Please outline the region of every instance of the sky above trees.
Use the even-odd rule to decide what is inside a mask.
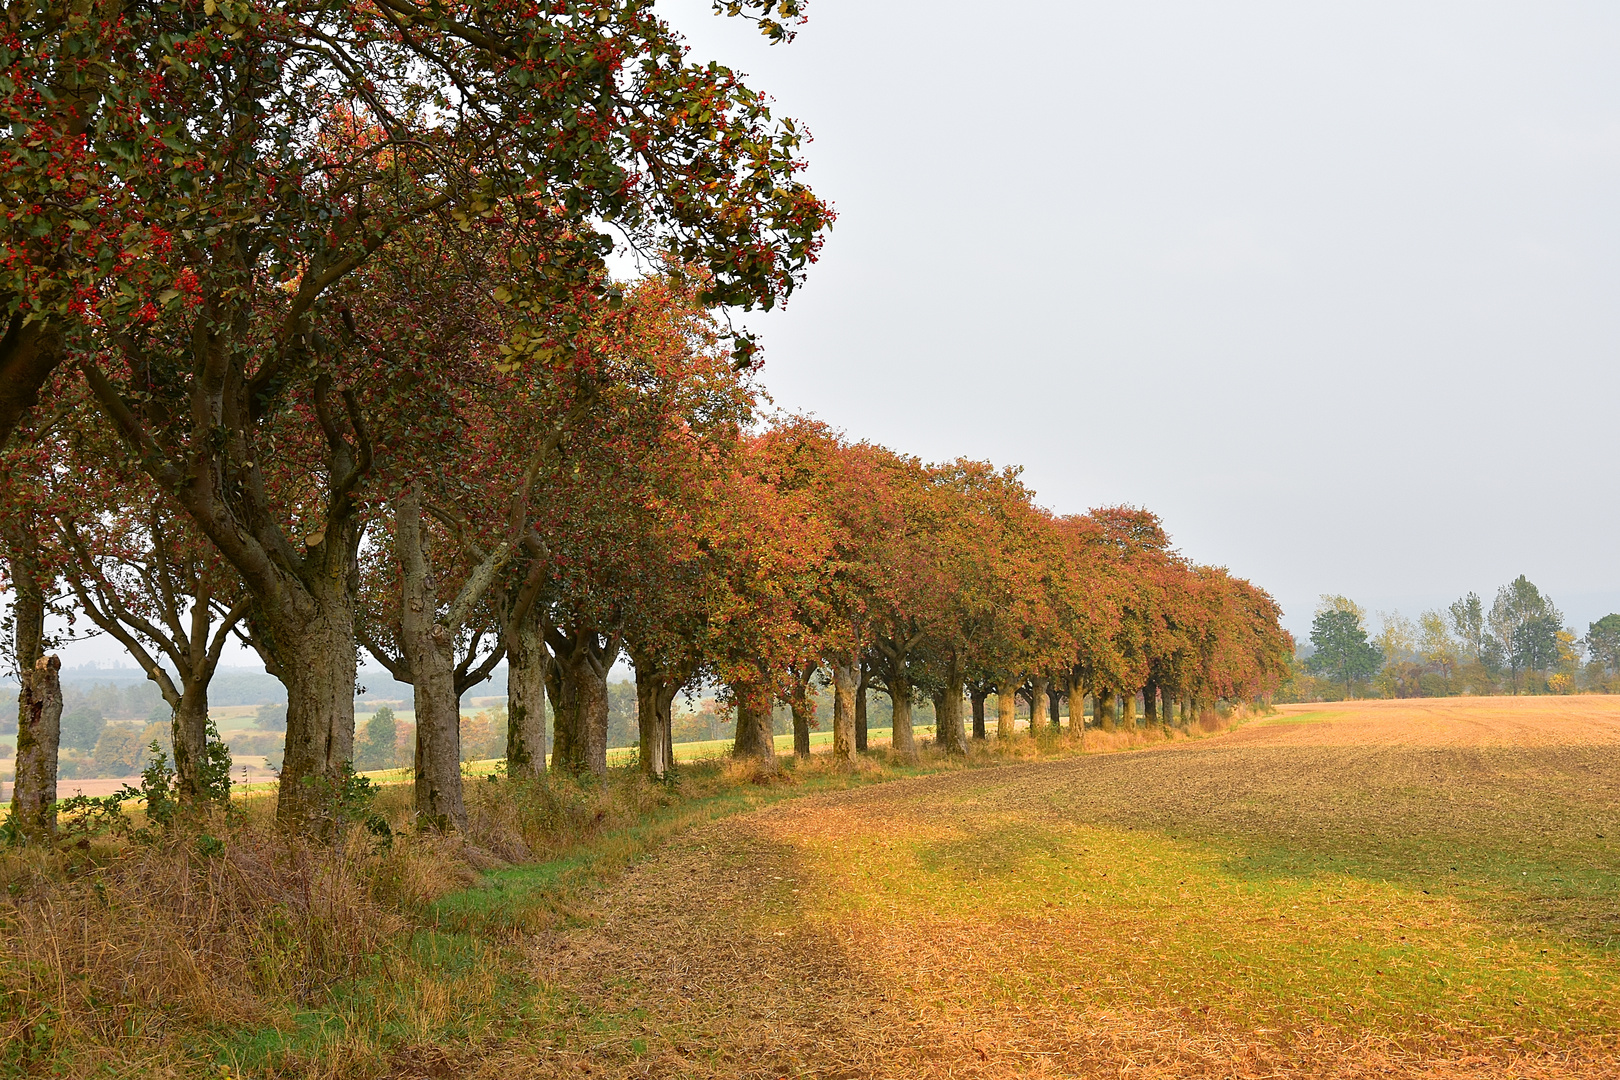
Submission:
[[[1303,638],[1320,593],[1353,593],[1373,611],[1441,606],[1477,583],[1528,575],[1551,592],[1579,629],[1620,605],[1620,509],[1606,493],[1607,413],[1620,390],[1620,312],[1611,301],[1619,282],[1620,12],[1600,4],[1096,4],[1051,0],[1009,8],[960,3],[814,1],[792,48],[770,48],[743,24],[711,18],[707,0],[681,0],[668,9],[698,58],[725,56],[813,132],[808,178],[839,212],[820,264],[786,310],[750,320],[765,346],[764,382],[781,404],[927,459],[965,454],[1022,465],[1043,503],[1065,512],[1128,501],[1155,509],[1186,553],[1264,583]]]

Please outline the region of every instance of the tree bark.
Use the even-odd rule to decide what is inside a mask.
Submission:
[[[1062,731],[1061,710],[1064,694],[1049,683],[1048,694],[1048,709],[1052,732],[1057,733]]]
[[[855,693],[854,708],[854,727],[855,749],[857,753],[866,753],[869,749],[868,726],[868,699],[869,671],[864,661],[860,666],[860,674]]]
[[[658,709],[659,689],[659,680],[652,676],[643,676],[638,669],[635,685],[637,697],[638,737],[638,758],[641,772],[650,779],[661,780],[667,775],[668,763],[664,756],[665,744],[662,729],[662,718]]]
[[[574,681],[569,667],[554,654],[546,672],[547,695],[551,712],[550,770],[554,772],[561,771],[577,774],[567,763],[583,759],[583,753],[572,748],[577,744],[583,746],[583,738],[579,730],[578,712]]]
[[[986,719],[986,711],[985,706],[989,691],[980,684],[976,684],[969,689],[972,714],[972,739],[981,742],[987,740]]]
[[[835,661],[831,666],[834,692],[833,711],[833,760],[840,769],[852,767],[856,751],[855,738],[856,695],[860,690],[855,665]]]
[[[1010,739],[1015,732],[1017,699],[1016,692],[1013,688],[1013,681],[1010,676],[1003,679],[997,686],[1006,688],[997,690],[998,706],[998,740]]]
[[[507,776],[514,778],[535,779],[545,774],[547,753],[544,700],[551,658],[545,643],[540,613],[536,605],[522,618],[507,639],[508,695]]]
[[[608,720],[607,676],[619,651],[619,638],[613,634],[603,646],[596,631],[588,628],[576,630],[570,638],[554,628],[548,636],[554,655],[554,667],[560,672],[561,705],[554,709],[554,730],[553,767],[578,776],[588,772],[599,777],[606,775],[606,747]]]
[[[893,723],[890,748],[905,761],[914,761],[917,754],[912,719],[911,684],[908,678],[898,675],[888,678],[886,682],[893,709]]]
[[[1037,733],[1047,715],[1049,704],[1049,679],[1042,675],[1033,675],[1030,681],[1030,705],[1029,732],[1033,736]]]
[[[1121,693],[1121,721],[1128,731],[1137,729],[1136,710],[1136,692]]]
[[[733,754],[739,758],[750,758],[766,763],[774,763],[775,757],[773,727],[771,717],[771,695],[768,691],[754,684],[732,684],[732,690],[736,705],[737,715]]]
[[[201,773],[201,766],[207,756],[208,682],[190,682],[181,693],[178,706],[173,707],[171,731],[178,800],[185,806],[196,808],[202,805],[206,798]]]
[[[794,742],[794,753],[799,759],[808,760],[811,754],[811,726],[816,714],[816,703],[806,695],[796,695],[790,706],[791,710]]]
[[[36,535],[19,520],[6,521],[3,534],[13,591],[12,607],[14,660],[20,687],[18,701],[18,731],[11,816],[24,840],[48,840],[56,830],[55,810],[62,700],[59,657],[45,655],[45,589],[41,580]]]
[[[356,670],[356,615],[352,583],[346,571],[340,574],[312,574],[308,586],[293,584],[283,591],[276,604],[255,606],[252,630],[279,670],[288,694],[288,721],[283,764],[278,787],[277,820],[293,830],[319,829],[331,820],[338,779],[353,753]]]
[[[637,699],[638,727],[638,755],[641,772],[650,779],[664,780],[673,766],[672,739],[672,703],[686,677],[661,670],[655,661],[644,655],[639,657],[632,651]]]
[[[437,590],[427,548],[419,495],[412,484],[396,502],[396,547],[402,571],[401,647],[413,678],[415,717],[415,815],[419,826],[444,831],[467,829],[467,821],[460,770],[460,725],[459,700],[455,684],[454,635],[439,617]]]
[[[1096,688],[1094,692],[1095,711],[1094,716],[1099,726],[1106,732],[1115,732],[1114,707],[1114,695],[1112,691],[1105,688]]]
[[[605,670],[587,654],[576,658],[569,666],[569,678],[574,690],[574,730],[564,767],[577,776],[588,772],[599,777],[606,776],[606,737],[608,721],[608,705]],[[562,753],[560,737],[557,752]]]
[[[1157,684],[1150,680],[1143,689],[1143,721],[1145,726],[1152,727],[1157,726],[1159,721],[1157,700],[1158,690]]]
[[[945,664],[943,689],[934,696],[936,716],[936,743],[945,753],[958,756],[967,754],[967,744],[962,715],[963,691],[959,665],[953,655]]]
[[[18,731],[12,804],[12,819],[20,835],[27,841],[46,841],[55,834],[60,725],[63,701],[60,680],[60,660],[56,655],[38,657],[31,666],[21,672],[19,702]]]

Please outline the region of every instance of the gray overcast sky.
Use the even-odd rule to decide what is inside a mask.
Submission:
[[[1306,631],[1318,593],[1345,592],[1373,609],[1417,610],[1527,574],[1560,602],[1576,629],[1620,605],[1614,437],[1620,328],[1620,5],[1592,3],[981,3],[813,0],[796,43],[771,48],[740,21],[712,18],[707,0],[681,0],[668,8],[698,57],[727,61],[813,132],[810,179],[840,213],[821,262],[786,311],[752,319],[766,346],[765,382],[781,407],[812,411],[849,432],[933,459],[967,455],[1022,465],[1044,504],[1065,512],[1126,501],[1160,512],[1183,552],[1252,578],[1282,601],[1290,629]]]

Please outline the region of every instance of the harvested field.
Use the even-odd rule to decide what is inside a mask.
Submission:
[[[690,831],[593,898],[572,924],[541,936],[522,959],[544,1002],[525,1037],[436,1052],[457,1075],[775,1077],[1262,1076],[1614,1077],[1620,972],[1620,700],[1539,698],[1357,703],[1293,707],[1215,739],[1173,741],[1157,749],[953,772],[785,802]],[[400,1059],[397,1075],[426,1075],[413,1059]]]

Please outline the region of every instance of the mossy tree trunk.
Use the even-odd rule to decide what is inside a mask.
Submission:
[[[833,758],[836,765],[841,768],[851,767],[857,752],[855,741],[856,698],[860,685],[855,665],[835,660],[830,666],[834,693],[833,700]]]
[[[731,685],[737,713],[733,753],[735,757],[754,760],[768,764],[774,764],[775,754],[772,714],[772,695],[767,687],[758,682],[739,682]]]

